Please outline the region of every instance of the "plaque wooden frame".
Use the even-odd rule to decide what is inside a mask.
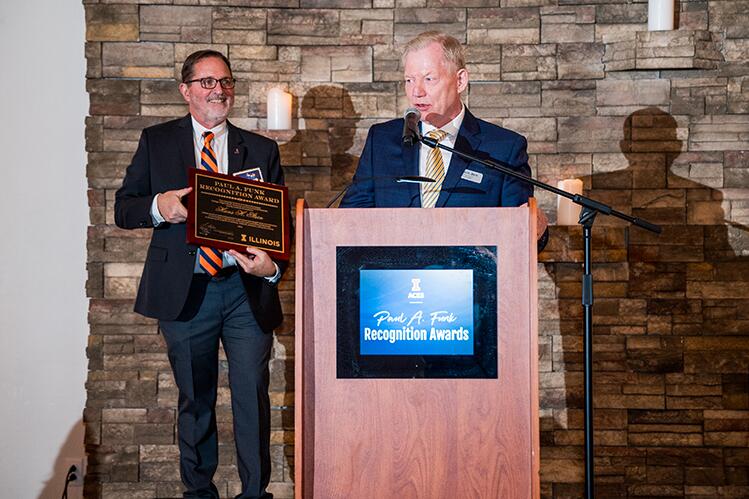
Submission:
[[[201,169],[190,168],[188,172],[189,185],[192,189],[188,196],[187,242],[227,250],[232,249],[244,253],[247,246],[253,246],[264,250],[273,258],[284,260],[289,260],[291,251],[290,234],[290,206],[288,196],[288,188],[285,186],[252,180],[236,176],[217,173]],[[280,234],[274,234],[271,239],[257,237],[252,241],[252,228],[243,229],[248,233],[239,235],[247,241],[238,241],[222,238],[217,234],[212,234],[213,238],[198,234],[201,225],[198,220],[197,197],[202,193],[198,192],[199,185],[198,180],[199,176],[210,178],[239,185],[248,186],[266,191],[273,191],[279,195],[279,206],[271,208],[281,211],[279,218],[277,213],[273,214],[280,219]],[[243,199],[237,201],[252,205],[252,202]],[[274,241],[279,243],[280,250],[273,246]],[[235,226],[234,232],[238,231]]]

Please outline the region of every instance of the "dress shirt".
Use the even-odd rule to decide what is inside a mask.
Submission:
[[[460,113],[451,121],[439,129],[443,131],[448,135],[439,143],[450,147],[454,147],[465,113],[465,107],[463,104]],[[432,148],[422,143],[420,147],[419,162],[419,175],[425,176],[427,169],[427,162],[429,154]],[[452,156],[452,152],[443,149],[439,149],[442,157],[446,176]],[[422,120],[421,125],[421,131],[422,135],[426,135],[429,131],[437,130],[438,128]],[[430,185],[425,183],[421,185],[421,195],[423,195],[425,189]]]

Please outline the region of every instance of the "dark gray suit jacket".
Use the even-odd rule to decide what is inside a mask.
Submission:
[[[118,227],[129,229],[154,227],[150,212],[154,196],[158,193],[188,187],[188,168],[195,167],[192,120],[189,114],[182,118],[147,128],[142,133],[137,150],[128,168],[122,185],[115,195],[115,222]],[[193,278],[197,246],[186,242],[186,224],[164,223],[154,228],[135,304],[135,311],[145,316],[165,320],[175,320],[185,307]],[[278,147],[274,141],[238,128],[228,123],[228,174],[259,166],[265,182],[284,184],[284,178],[280,165]],[[251,308],[261,329],[269,333],[282,322],[282,312],[277,287],[266,280],[240,271]],[[284,271],[288,263],[277,260],[280,271]]]

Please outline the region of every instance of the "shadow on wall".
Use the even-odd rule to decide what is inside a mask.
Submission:
[[[305,129],[297,131],[294,137],[280,148],[282,163],[292,185],[300,185],[301,189],[290,196],[293,203],[298,197],[305,196],[311,207],[322,207],[332,197],[331,193],[344,188],[353,176],[359,157],[348,152],[353,145],[360,114],[355,110],[351,97],[345,88],[331,85],[319,85],[309,89],[302,99],[301,112]],[[320,185],[321,182],[330,183],[329,187]]]
[[[596,460],[597,489],[600,494],[621,497],[623,485],[656,484],[654,462],[666,467],[669,483],[712,486],[738,484],[749,468],[727,472],[724,465],[738,450],[732,442],[709,437],[710,418],[721,419],[719,410],[749,410],[749,352],[736,347],[735,337],[749,334],[749,258],[740,255],[749,249],[749,229],[726,220],[722,192],[687,178],[711,167],[703,163],[712,154],[684,152],[674,117],[658,108],[644,108],[626,117],[620,147],[629,164],[626,169],[584,177],[585,194],[618,210],[663,226],[663,234],[656,235],[612,217],[598,216],[593,228],[594,310],[594,388]],[[583,407],[581,274],[582,240],[580,227],[555,227],[556,236],[544,266],[554,283],[555,306],[548,300],[548,317],[558,314],[559,332],[552,332],[548,386],[541,385],[542,444],[555,447],[542,464],[542,482],[555,482],[555,494],[582,494],[582,411]],[[714,169],[722,172],[723,152],[715,152]],[[694,474],[696,468],[710,472]]]
[[[85,428],[82,420],[78,420],[72,427],[65,441],[60,448],[54,463],[50,476],[45,482],[44,487],[36,499],[58,499],[62,494],[64,488],[67,471],[69,466],[68,459],[76,459],[82,461],[84,458],[84,447],[83,447]],[[78,486],[68,485],[68,499],[79,499],[83,497],[83,486]]]
[[[358,157],[347,152],[353,147],[359,115],[356,111],[348,91],[342,87],[330,85],[318,85],[309,89],[302,99],[300,112],[305,128],[297,130],[293,138],[279,147],[293,212],[297,199],[303,197],[311,208],[324,207],[336,193],[350,182],[358,162]],[[294,426],[294,357],[290,354],[271,359],[271,400],[283,400],[282,410],[273,410],[272,426],[293,434]],[[272,445],[273,472],[271,482],[293,481],[293,445]],[[285,322],[281,329],[276,331],[278,344],[276,348],[293,349],[293,309],[284,302],[285,312]],[[292,244],[292,258],[290,267],[280,285],[283,294],[294,281],[294,249]],[[273,489],[274,495],[283,496],[287,489]]]

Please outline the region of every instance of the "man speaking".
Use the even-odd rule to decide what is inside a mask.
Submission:
[[[352,184],[341,202],[340,207],[510,207],[523,205],[533,193],[533,186],[475,162],[470,162],[450,152],[425,145],[408,145],[403,142],[404,119],[397,119],[373,126],[370,130]],[[460,94],[467,88],[469,79],[460,42],[451,36],[430,30],[421,34],[407,43],[403,54],[405,91],[410,105],[421,114],[421,134],[462,152],[505,163],[520,173],[530,176],[526,139],[519,134],[474,117],[461,101]],[[417,175],[435,179],[434,183],[408,184],[395,183],[392,179]],[[539,210],[539,246],[543,247],[547,236],[545,215]]]

